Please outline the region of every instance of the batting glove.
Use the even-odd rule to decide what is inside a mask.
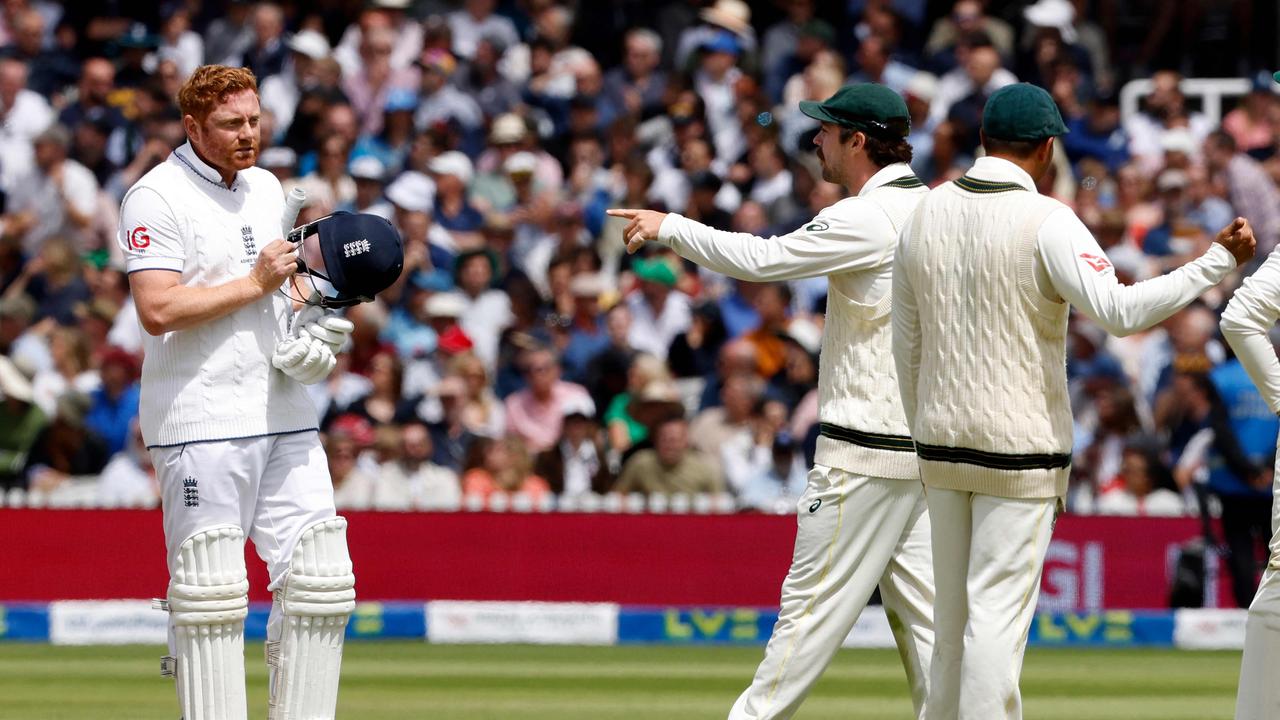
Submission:
[[[308,385],[317,383],[326,378],[336,365],[336,359],[328,344],[316,338],[308,336],[283,340],[277,344],[272,359],[273,366],[297,381]]]
[[[302,332],[327,345],[330,349],[332,354],[337,354],[343,348],[354,329],[354,323],[340,316],[334,315],[325,315],[314,322],[304,325]]]

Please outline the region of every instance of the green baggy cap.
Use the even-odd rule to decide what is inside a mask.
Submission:
[[[800,101],[799,106],[802,113],[815,119],[863,131],[870,134],[891,137],[906,137],[910,130],[910,116],[905,102],[902,97],[886,86],[874,83],[860,83],[844,86],[824,102]]]
[[[1273,79],[1277,81],[1278,82],[1280,82],[1280,72],[1277,72],[1273,74]]]
[[[983,112],[982,129],[985,136],[996,139],[1019,141],[1040,141],[1050,137],[1063,135],[1069,132],[1054,101],[1048,92],[1042,88],[1028,83],[1017,83],[1000,88],[988,99]]]

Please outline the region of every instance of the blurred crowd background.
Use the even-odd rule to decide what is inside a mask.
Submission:
[[[313,386],[340,508],[448,509],[602,496],[712,497],[717,508],[791,513],[813,454],[825,280],[753,285],[704,271],[656,247],[628,257],[607,207],[645,207],[678,212],[716,227],[766,236],[791,232],[844,193],[821,180],[811,142],[817,124],[797,111],[800,99],[823,100],[848,81],[880,81],[904,95],[912,114],[913,168],[929,186],[957,178],[977,154],[981,109],[991,91],[1019,80],[1049,89],[1072,128],[1040,190],[1072,205],[1098,237],[1125,283],[1158,275],[1202,253],[1218,229],[1241,214],[1257,229],[1260,261],[1280,239],[1280,104],[1276,92],[1276,2],[1129,0],[713,0],[459,0],[317,0],[279,3],[4,0],[0,19],[0,486],[53,496],[75,489],[100,504],[155,503],[156,486],[136,425],[142,343],[116,241],[118,206],[126,189],[184,140],[175,91],[202,62],[248,66],[258,77],[263,112],[260,165],[309,193],[300,223],[339,209],[380,214],[394,221],[406,243],[406,272],[378,301],[349,311],[357,332],[329,381]],[[1069,510],[1080,514],[1220,515],[1240,556],[1268,532],[1276,422],[1217,333],[1217,318],[1239,276],[1153,330],[1115,339],[1078,314],[1071,321],[1069,370],[1077,433]],[[1221,101],[1207,102],[1187,79],[1233,78]],[[1133,111],[1122,112],[1122,91],[1131,80],[1145,81]]]

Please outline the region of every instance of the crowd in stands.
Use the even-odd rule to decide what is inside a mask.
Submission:
[[[262,104],[260,165],[309,195],[300,223],[341,209],[390,218],[405,241],[405,273],[378,301],[348,311],[357,328],[330,379],[313,387],[340,508],[453,509],[474,498],[677,493],[731,495],[738,508],[789,513],[803,487],[817,432],[816,380],[826,281],[751,284],[700,269],[657,247],[628,257],[608,207],[648,207],[681,213],[713,226],[767,237],[795,229],[845,192],[821,180],[811,144],[817,122],[798,112],[799,100],[823,100],[846,82],[878,81],[905,95],[912,117],[913,169],[931,187],[958,177],[979,153],[979,115],[991,91],[1020,80],[1049,89],[1071,127],[1040,190],[1072,205],[1107,250],[1116,274],[1127,283],[1160,274],[1202,253],[1218,229],[1241,214],[1257,229],[1260,262],[1280,239],[1280,105],[1273,81],[1275,7],[1239,0],[1197,4],[1116,0],[840,0],[672,0],[642,3],[540,0],[202,1],[63,3],[11,0],[0,11],[0,487],[52,492],[71,479],[94,475],[103,501],[155,496],[157,488],[136,424],[142,338],[122,268],[116,218],[124,192],[185,139],[175,91],[202,62],[248,66],[258,77]],[[1217,333],[1217,314],[1248,267],[1153,330],[1115,339],[1077,313],[1070,324],[1069,370],[1077,437],[1068,510],[1127,515],[1195,515],[1209,496],[1240,547],[1268,533],[1276,422]],[[1218,119],[1179,87],[1183,77],[1249,77],[1252,91],[1226,98]],[[1135,77],[1152,80],[1138,112],[1122,118],[1118,91]]]

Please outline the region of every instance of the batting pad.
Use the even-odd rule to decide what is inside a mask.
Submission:
[[[354,577],[346,541],[347,521],[339,516],[315,523],[304,529],[295,549],[287,575],[276,593],[283,617],[280,640],[267,643],[267,661],[271,671],[269,720],[331,720],[335,715],[345,628],[355,605]]]
[[[222,525],[203,531],[186,540],[181,546],[168,589],[167,604],[173,629],[175,657],[171,663],[184,720],[245,720],[247,716],[243,647],[244,623],[248,608],[248,583],[244,558],[244,533],[238,526]]]

